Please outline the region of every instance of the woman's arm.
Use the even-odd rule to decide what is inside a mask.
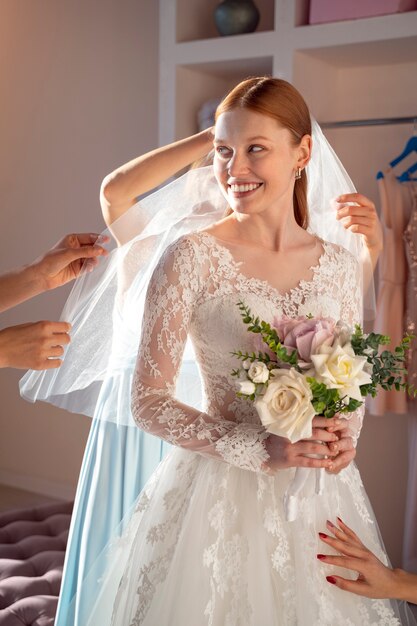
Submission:
[[[0,311],[4,311],[22,302],[43,292],[63,285],[77,277],[83,268],[88,271],[94,268],[97,263],[99,256],[106,255],[107,251],[96,242],[106,243],[108,239],[97,234],[73,234],[66,236],[51,249],[30,264],[14,270],[7,272],[0,276]]]
[[[136,203],[138,197],[160,185],[185,167],[207,155],[212,148],[213,138],[213,133],[211,128],[199,133],[149,152],[132,160],[116,169],[105,177],[102,183],[100,193],[100,200],[103,216],[108,226],[124,214],[126,210]]]
[[[340,576],[333,575],[327,577],[328,582],[335,585],[343,590],[371,598],[393,598],[417,604],[417,575],[398,569],[392,569],[386,566],[368,549],[364,545],[353,531],[338,517],[339,528],[330,522],[327,522],[328,529],[333,533],[334,537],[320,532],[320,538],[323,542],[336,550],[342,556],[316,555],[324,563],[345,568],[358,573],[357,580],[346,579]]]

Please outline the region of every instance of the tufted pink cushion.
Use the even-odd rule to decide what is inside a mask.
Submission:
[[[41,506],[36,508],[0,513],[0,626],[53,626],[61,581],[67,538],[73,503],[65,502],[58,504]]]

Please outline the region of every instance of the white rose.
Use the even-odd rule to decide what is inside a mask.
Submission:
[[[252,395],[255,391],[256,387],[254,383],[248,380],[244,381],[238,381],[236,384],[238,392],[248,396]]]
[[[242,362],[242,366],[245,370],[249,370],[251,363],[250,359],[246,359]]]
[[[293,369],[279,369],[271,371],[271,377],[268,387],[263,395],[254,402],[262,423],[268,432],[279,436],[288,438],[292,443],[310,437],[312,433],[312,420],[315,415],[315,411],[311,401],[313,396],[310,388],[304,376]]]
[[[250,366],[248,373],[248,377],[255,383],[265,383],[269,378],[269,371],[265,363],[258,361],[254,361]]]
[[[343,345],[338,342],[331,347],[324,345],[319,348],[319,353],[311,356],[314,367],[316,371],[315,378],[330,388],[340,389],[340,395],[349,397],[357,400],[363,402],[363,398],[359,387],[372,381],[371,375],[365,371],[367,361],[366,357],[355,355],[352,347],[349,342]]]

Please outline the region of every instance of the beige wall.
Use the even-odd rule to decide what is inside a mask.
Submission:
[[[99,185],[105,174],[122,162],[157,145],[158,44],[158,2],[144,0],[35,0],[3,0],[0,4],[0,224],[0,271],[27,262],[49,247],[66,232],[103,230],[98,200]],[[0,480],[53,495],[71,496],[75,487],[90,422],[87,418],[66,413],[40,403],[32,405],[20,399],[17,390],[19,372],[0,370]],[[37,319],[57,319],[68,288],[41,296],[0,316],[0,327]]]

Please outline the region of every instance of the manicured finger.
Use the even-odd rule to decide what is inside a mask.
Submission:
[[[332,459],[318,459],[302,456],[299,457],[297,457],[297,467],[319,468],[323,468],[329,470],[332,466]]]
[[[345,579],[341,577],[337,576],[327,576],[326,578],[329,583],[334,585],[345,591],[347,591],[363,596],[367,596],[369,593],[369,585],[365,581],[359,580],[354,581]]]
[[[337,522],[340,528],[345,534],[347,536],[362,547],[365,548],[364,544],[361,541],[357,535],[349,526],[344,523],[342,519],[338,516],[337,518]]]
[[[345,418],[340,418],[339,421],[340,422],[339,426],[335,426],[331,424],[328,426],[327,430],[332,433],[332,432],[341,433],[343,437],[344,431],[346,431],[349,427],[349,420]]]
[[[327,429],[313,428],[312,432],[312,436],[311,439],[316,440],[327,442],[335,442],[339,440],[339,438],[336,433],[330,433]]]
[[[349,450],[341,453],[336,456],[333,461],[333,465],[331,470],[327,470],[331,473],[336,474],[349,465],[356,456],[356,449],[352,450]]]
[[[342,452],[346,451],[351,450],[355,447],[353,445],[353,441],[352,437],[346,436],[342,436],[344,437],[339,438],[337,442],[333,442],[329,443],[329,449],[333,451]]]
[[[363,571],[361,571],[361,564],[360,559],[355,558],[346,556],[317,554],[317,559],[322,562],[327,564],[352,570],[357,572],[363,575]]]
[[[313,428],[321,428],[326,429],[330,432],[332,432],[331,429],[336,430],[343,425],[342,424],[343,420],[336,416],[332,418],[327,418],[319,416],[313,417]]]
[[[343,555],[351,557],[359,558],[363,558],[364,554],[363,550],[354,545],[352,545],[345,540],[338,539],[329,535],[324,533],[319,532],[320,540],[329,545],[335,550]]]
[[[299,442],[298,442],[296,450],[298,454],[302,454],[303,455],[307,454],[322,455],[328,455],[330,452],[328,445],[322,443],[316,442],[312,442],[308,440],[304,440]]]

